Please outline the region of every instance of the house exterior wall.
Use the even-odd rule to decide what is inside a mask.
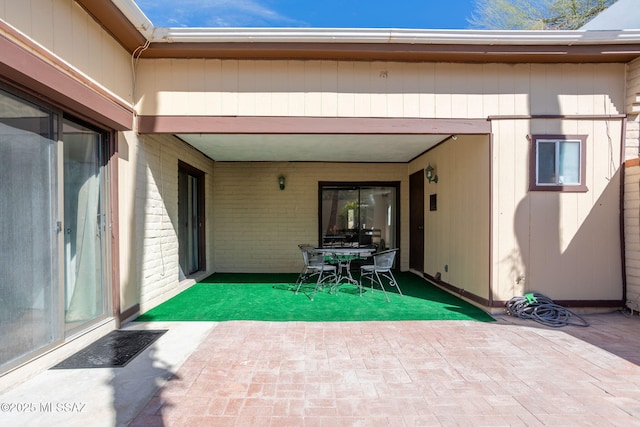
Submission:
[[[408,270],[408,176],[430,163],[437,168],[441,182],[425,186],[426,207],[431,190],[439,193],[439,211],[425,213],[425,272],[430,275],[441,273],[444,281],[486,300],[501,301],[534,289],[555,299],[616,301],[622,297],[619,225],[620,152],[626,160],[637,158],[640,104],[640,61],[624,64],[506,64],[418,63],[349,61],[157,59],[141,60],[133,70],[131,55],[73,0],[0,0],[0,41],[9,41],[42,61],[98,97],[126,108],[135,103],[138,115],[215,116],[453,118],[490,119],[492,135],[461,135],[407,164],[285,163],[216,163],[169,135],[139,135],[130,131],[117,133],[118,153],[119,292],[122,311],[137,306],[142,312],[168,299],[194,282],[179,279],[177,233],[177,175],[179,159],[205,172],[207,274],[217,271],[270,272],[298,272],[303,264],[296,244],[318,241],[318,181],[400,181],[400,268]],[[587,193],[528,192],[529,134],[587,134]],[[640,295],[640,244],[638,240],[640,166],[632,160],[625,171],[625,226],[628,305],[636,310]],[[63,353],[49,354],[37,361],[40,367],[50,366],[116,326],[113,319],[67,345]],[[286,190],[279,190],[276,179],[281,173],[287,177]],[[70,111],[81,117],[92,105]],[[629,114],[625,129],[622,119],[611,116]],[[120,116],[112,121],[126,127]],[[23,371],[8,376],[24,378]],[[72,91],[68,86],[51,90]],[[56,107],[68,107],[56,100]]]
[[[131,132],[121,135],[119,169],[119,181],[124,184],[120,188],[120,252],[121,304],[123,311],[139,302],[142,312],[168,299],[193,284],[193,280],[180,280],[179,271],[178,242],[178,160],[183,161],[205,173],[205,191],[206,270],[202,275],[208,275],[214,271],[214,231],[213,223],[215,202],[213,190],[214,162],[183,142],[169,135],[137,136]]]
[[[430,164],[438,176],[438,183],[425,181],[424,272],[433,278],[440,272],[442,282],[453,285],[462,291],[461,296],[471,293],[485,300],[489,300],[490,236],[490,208],[491,192],[489,167],[490,163],[490,140],[488,135],[458,135],[456,140],[451,140],[439,146],[412,162],[409,167],[410,173],[424,169]],[[437,197],[437,210],[430,211],[430,197],[434,193]]]
[[[624,218],[625,259],[627,292],[626,299],[626,306],[633,310],[640,311],[640,161],[639,157],[640,151],[640,59],[627,64],[627,95],[626,100],[627,122],[625,140],[625,147],[624,202],[623,208]]]
[[[132,81],[131,58],[124,48],[73,0],[0,0],[0,18],[46,50],[62,60],[66,65],[59,65],[67,71],[71,69],[78,72],[108,91],[128,104],[132,104]],[[33,53],[40,54],[37,50]],[[4,33],[0,28],[0,33]]]
[[[626,301],[626,306],[635,311],[640,311],[640,159],[636,158],[625,163],[624,186],[625,190],[624,195],[624,224],[626,279],[627,290]]]
[[[618,231],[619,177],[622,123],[625,101],[625,64],[479,64],[322,61],[255,61],[243,60],[167,59],[140,61],[139,108],[141,115],[298,116],[363,117],[486,118],[492,122],[491,189],[491,277],[489,281],[496,301],[503,301],[529,290],[537,290],[555,299],[614,300],[621,298],[620,236]],[[587,193],[528,192],[530,135],[537,134],[587,134]],[[426,256],[426,266],[442,273],[443,260]]]
[[[560,114],[620,114],[624,104],[624,64],[472,64],[276,60],[270,61],[191,59],[140,60],[138,69],[137,106],[140,115],[179,116],[267,116],[485,118],[495,115]]]
[[[106,129],[113,127],[126,128],[133,123],[132,92],[130,56],[117,42],[72,0],[31,0],[19,1],[0,0],[0,79],[11,86],[15,86],[54,108],[59,108],[70,114]],[[34,358],[26,364],[8,372],[3,372],[0,382],[0,390],[25,380],[30,376],[59,362],[119,326],[117,316],[89,324],[81,333],[74,331],[73,335],[57,338],[46,351],[33,349],[35,353],[25,355]],[[113,266],[105,266],[113,273]],[[53,308],[59,311],[61,306]]]
[[[494,221],[493,236],[493,287],[495,301],[504,301],[527,292],[539,292],[555,300],[620,300],[622,296],[622,274],[619,224],[621,120],[507,120],[495,121],[492,176],[494,199],[492,215]],[[588,134],[586,148],[587,192],[577,193],[528,191],[530,144],[526,137],[531,134]]]
[[[400,182],[400,212],[401,217],[400,248],[401,269],[408,269],[408,202],[408,177],[406,164],[369,164],[294,162],[216,162],[213,175],[213,202],[215,206],[213,213],[213,229],[215,272],[268,272],[272,273],[299,272],[304,265],[298,246],[303,243],[318,244],[318,185],[319,181],[348,182]],[[285,190],[279,190],[278,178],[282,174],[286,179]]]

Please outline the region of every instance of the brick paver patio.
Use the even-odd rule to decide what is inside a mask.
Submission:
[[[133,422],[134,426],[380,426],[537,426],[640,426],[640,319],[616,313],[586,316],[591,327],[548,328],[531,321],[498,316],[498,322],[434,321],[326,323],[232,321],[218,324],[175,374],[155,395]]]

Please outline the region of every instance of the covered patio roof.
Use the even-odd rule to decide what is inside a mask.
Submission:
[[[436,145],[460,134],[490,134],[490,123],[483,119],[374,118],[314,117],[192,117],[140,116],[138,130],[143,134],[174,134],[209,157],[217,161],[308,161],[385,163],[390,162],[409,162]]]

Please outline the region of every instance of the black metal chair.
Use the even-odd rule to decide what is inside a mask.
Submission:
[[[388,303],[389,299],[383,283],[383,279],[388,280],[388,285],[396,287],[400,296],[402,293],[396,280],[392,272],[394,262],[398,248],[378,252],[373,255],[373,264],[362,265],[360,268],[361,273],[359,282],[360,286],[360,295],[362,295],[363,284],[363,280],[370,280],[371,289],[373,290],[375,284],[379,285],[383,292]]]
[[[303,283],[310,283],[310,278],[317,276],[314,289],[310,299],[313,301],[316,293],[328,280],[333,279],[333,283],[337,282],[337,266],[325,262],[323,254],[317,252],[312,245],[301,244],[299,245],[305,264],[300,274],[296,283],[296,289],[295,294],[298,294],[299,290]]]

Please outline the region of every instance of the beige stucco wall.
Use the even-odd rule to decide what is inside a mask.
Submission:
[[[133,97],[131,58],[127,51],[73,0],[0,0],[0,18],[50,52],[61,60],[61,64],[55,64],[64,71],[73,70],[81,74],[127,104],[131,105]],[[33,52],[39,56],[38,51]]]
[[[178,217],[178,160],[183,161],[205,173],[205,209],[207,244],[206,275],[214,271],[213,245],[215,241],[213,231],[214,206],[213,187],[214,163],[197,151],[174,137],[165,135],[139,137],[131,132],[119,135],[119,209],[121,305],[124,310],[139,302],[142,312],[171,297],[192,284],[193,280],[180,281],[179,270],[177,225]]]
[[[232,162],[215,163],[213,182],[213,213],[215,270],[219,272],[299,272],[304,264],[297,244],[303,243],[318,244],[318,181],[352,181],[401,182],[400,195],[400,212],[402,224],[400,238],[401,269],[408,270],[408,177],[406,164],[378,164],[262,162],[258,163]],[[279,190],[278,178],[282,173],[286,178],[285,190]]]
[[[489,299],[490,231],[490,143],[488,135],[478,136],[460,135],[454,140],[450,140],[412,162],[409,169],[411,173],[431,165],[438,176],[438,183],[425,181],[425,224],[424,228],[425,242],[424,272],[433,277],[439,272],[443,281],[485,299]],[[437,211],[429,211],[431,194],[437,194]]]

